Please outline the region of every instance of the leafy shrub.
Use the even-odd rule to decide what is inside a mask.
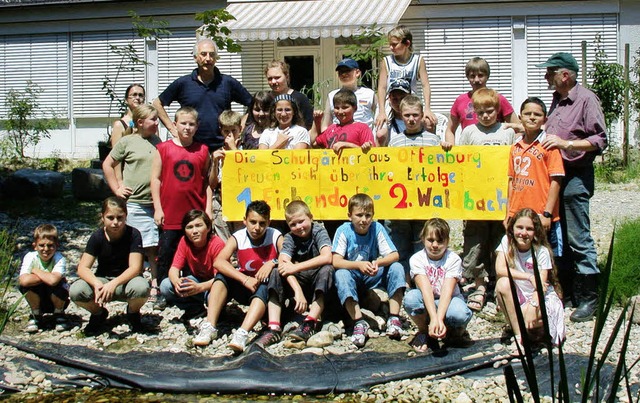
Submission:
[[[13,284],[13,278],[18,268],[18,262],[14,260],[13,255],[16,243],[16,238],[14,234],[3,228],[0,232],[0,334],[4,329],[5,325],[17,307],[17,303],[12,304],[8,304],[6,298]]]
[[[616,230],[613,257],[614,265],[610,274],[609,291],[616,290],[615,294],[618,300],[624,300],[638,294],[640,290],[640,250],[638,247],[637,242],[640,237],[640,218],[622,223]]]

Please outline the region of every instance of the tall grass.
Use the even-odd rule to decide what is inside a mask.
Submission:
[[[608,288],[609,291],[615,290],[617,301],[622,302],[638,294],[640,290],[640,270],[638,270],[638,262],[640,262],[640,248],[638,248],[638,240],[640,240],[640,219],[628,221],[620,225],[616,232],[616,237],[613,254],[614,256],[615,266],[610,276]]]
[[[0,232],[0,334],[2,333],[8,320],[16,310],[21,299],[12,304],[8,304],[7,297],[13,284],[13,279],[18,267],[18,264],[13,257],[13,253],[16,245],[16,235],[6,229],[1,229]]]
[[[626,367],[626,355],[629,343],[631,324],[631,315],[626,324],[626,330],[622,336],[622,343],[615,366],[613,377],[607,381],[612,386],[607,391],[605,387],[606,396],[600,396],[601,390],[602,370],[614,350],[613,345],[625,323],[629,302],[624,302],[622,311],[606,340],[605,346],[601,354],[597,357],[597,345],[606,337],[603,332],[606,321],[616,296],[613,291],[605,298],[609,283],[609,276],[613,267],[615,230],[610,245],[605,270],[602,271],[600,285],[600,296],[591,343],[591,347],[586,368],[581,368],[581,402],[602,401],[613,402],[617,400],[616,393],[621,386],[625,388],[629,401],[634,401],[630,386],[629,370],[639,362],[640,358],[635,361],[632,366]],[[558,348],[559,380],[553,370],[554,355],[548,330],[549,320],[546,311],[537,262],[534,255],[534,271],[543,322],[546,334],[543,342],[548,352],[551,383],[551,392],[553,401],[570,402],[571,398],[569,392],[566,363],[562,343]],[[537,379],[530,338],[524,330],[521,335],[524,348],[520,353],[520,358],[524,372],[533,400],[537,402],[541,400]],[[514,371],[509,365],[504,370],[510,401],[523,402]],[[518,321],[521,329],[525,329],[523,316],[519,304],[515,304]],[[509,275],[512,285],[511,289],[514,301],[518,300],[514,282],[509,271]],[[577,368],[570,368],[572,372]]]

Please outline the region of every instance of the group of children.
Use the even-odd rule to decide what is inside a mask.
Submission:
[[[504,97],[486,87],[490,66],[481,58],[471,59],[465,72],[473,90],[455,100],[444,136],[433,133],[439,119],[430,111],[428,81],[423,59],[412,54],[411,32],[400,26],[388,34],[393,54],[385,59],[381,86],[388,94],[389,118],[379,119],[387,99],[357,85],[360,72],[356,61],[345,59],[336,68],[342,87],[333,93],[325,111],[316,111],[310,132],[304,126],[295,99],[289,94],[256,93],[245,118],[229,110],[219,116],[225,147],[209,155],[207,147],[192,140],[198,126],[198,113],[190,107],[180,108],[174,117],[178,136],[162,143],[157,137],[158,113],[151,105],[138,105],[132,112],[133,133],[119,140],[103,164],[105,177],[116,197],[107,198],[102,207],[102,228],[93,233],[78,266],[78,279],[70,289],[64,279],[65,259],[57,252],[57,233],[51,226],[39,226],[34,235],[34,252],[26,255],[19,281],[33,312],[26,331],[37,331],[42,312],[52,308],[58,330],[66,327],[63,311],[69,298],[92,314],[84,332],[97,332],[109,314],[104,305],[111,300],[127,300],[127,316],[134,331],[141,330],[140,309],[150,294],[160,304],[165,299],[195,316],[207,305],[206,317],[193,344],[205,346],[218,336],[217,325],[221,311],[230,298],[250,307],[240,327],[235,331],[229,347],[236,351],[244,351],[249,333],[266,314],[268,322],[257,343],[266,346],[282,339],[281,314],[286,300],[292,298],[294,311],[307,316],[291,337],[305,341],[316,331],[326,304],[335,296],[354,324],[351,341],[361,348],[365,343],[369,326],[362,316],[359,304],[362,289],[384,288],[390,296],[386,333],[398,340],[403,332],[399,316],[402,305],[416,324],[418,333],[411,343],[417,351],[426,351],[430,342],[440,338],[456,344],[469,339],[465,329],[474,311],[483,309],[490,280],[497,277],[496,296],[516,336],[522,334],[513,312],[515,302],[505,281],[510,271],[518,286],[518,304],[523,305],[528,327],[539,328],[541,324],[532,253],[536,256],[548,311],[554,321],[552,339],[558,344],[565,336],[552,256],[561,250],[558,209],[560,181],[564,173],[559,152],[542,148],[546,107],[538,98],[528,98],[519,110],[524,133],[517,142],[515,131],[502,122],[515,122],[517,117]],[[335,152],[354,146],[366,152],[373,146],[439,146],[448,151],[454,146],[453,133],[461,123],[463,128],[458,145],[510,145],[508,213],[504,221],[465,221],[463,259],[448,249],[449,225],[441,219],[373,222],[373,200],[363,193],[349,199],[348,221],[336,229],[315,223],[308,206],[298,200],[287,206],[285,216],[290,232],[285,235],[270,226],[270,208],[264,201],[254,201],[248,206],[242,228],[231,233],[220,219],[220,183],[226,149],[296,149],[314,147],[332,148]],[[472,292],[465,303],[460,287],[465,278],[474,281]],[[145,255],[152,271],[151,286],[142,276]],[[425,105],[414,94],[418,78],[422,83]],[[99,265],[95,273],[90,269],[96,259]],[[376,102],[380,108],[374,121]]]

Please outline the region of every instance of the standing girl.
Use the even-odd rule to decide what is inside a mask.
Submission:
[[[431,94],[429,81],[425,63],[423,58],[418,54],[413,53],[413,39],[412,34],[406,26],[400,25],[391,30],[388,34],[389,45],[392,55],[385,56],[381,65],[378,83],[378,105],[380,105],[376,119],[376,128],[379,130],[384,127],[389,110],[388,107],[382,107],[385,103],[389,86],[393,81],[402,78],[408,81],[411,85],[412,92],[417,95],[417,80],[420,80],[422,87],[424,99],[424,110],[425,118],[429,120],[431,126],[435,126],[437,120],[430,108]]]
[[[251,103],[248,108],[248,113],[244,116],[243,130],[240,136],[240,148],[244,150],[249,150],[258,149],[259,140],[264,130],[271,126],[270,114],[274,99],[273,95],[269,92],[261,91],[257,91],[253,97]]]
[[[111,147],[114,147],[117,142],[124,136],[132,133],[135,126],[135,121],[133,118],[133,112],[136,108],[144,103],[145,99],[145,90],[143,86],[139,84],[133,84],[126,88],[125,97],[125,101],[127,108],[124,114],[120,119],[113,122],[110,139]]]
[[[142,277],[143,261],[142,238],[139,231],[125,223],[127,216],[127,205],[124,199],[112,196],[103,201],[101,213],[103,227],[95,231],[90,237],[78,264],[77,274],[79,278],[70,288],[71,300],[91,313],[89,321],[84,330],[85,334],[97,334],[108,317],[108,311],[105,307],[108,302],[115,300],[127,302],[127,316],[133,333],[142,330],[140,310],[148,298],[149,292],[149,283]],[[95,275],[91,269],[97,258],[98,263]]]
[[[269,85],[272,90],[274,96],[283,95],[290,95],[295,101],[299,107],[302,118],[300,125],[304,126],[309,131],[313,123],[313,107],[307,96],[296,90],[290,88],[290,70],[289,66],[286,62],[279,60],[274,60],[267,64],[264,71]]]
[[[310,135],[306,128],[299,126],[302,122],[297,104],[291,96],[287,94],[275,96],[274,104],[271,109],[271,119],[274,123],[274,127],[265,130],[259,140],[259,149],[305,149],[310,147]]]
[[[121,139],[115,146],[103,163],[103,171],[107,182],[115,195],[127,200],[127,224],[139,230],[142,236],[143,247],[150,267],[153,289],[151,297],[154,302],[159,294],[159,290],[157,282],[157,251],[159,236],[158,228],[154,221],[154,210],[151,194],[150,173],[156,146],[160,141],[157,135],[158,125],[158,112],[152,105],[142,105],[135,109],[132,116],[136,126],[136,133]],[[119,164],[123,165],[122,179],[118,177],[117,171]]]
[[[558,345],[565,337],[564,312],[562,303],[553,287],[558,287],[555,265],[551,257],[551,249],[547,240],[545,232],[538,214],[530,208],[524,208],[516,213],[509,222],[506,233],[497,249],[496,272],[498,278],[495,289],[498,302],[505,313],[509,324],[515,335],[517,343],[521,343],[521,333],[516,316],[514,299],[512,295],[507,270],[511,273],[516,285],[518,303],[521,308],[525,323],[526,329],[534,339],[540,340],[543,327],[533,265],[533,253],[535,253],[544,295],[551,339],[554,345]]]
[[[462,275],[462,263],[460,257],[448,248],[450,228],[445,220],[438,218],[432,218],[426,222],[420,234],[420,238],[425,248],[415,254],[409,259],[410,275],[417,287],[408,291],[404,298],[403,304],[405,309],[418,328],[418,332],[411,344],[417,352],[426,352],[430,343],[435,343],[435,339],[445,338],[450,345],[461,345],[469,342],[469,337],[466,327],[472,316],[472,312],[467,306],[461,294],[458,283]]]

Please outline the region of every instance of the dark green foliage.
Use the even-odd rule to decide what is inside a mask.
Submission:
[[[5,104],[8,110],[7,116],[0,126],[7,132],[6,138],[11,146],[4,150],[12,156],[25,157],[25,150],[30,146],[35,146],[44,138],[50,138],[50,131],[60,127],[61,121],[57,119],[53,112],[43,111],[40,105],[39,98],[44,91],[41,87],[29,80],[26,83],[25,89],[23,91],[12,89],[6,94],[5,100]]]
[[[640,250],[638,247],[638,241],[640,238],[640,218],[632,221],[628,221],[619,226],[615,234],[616,242],[615,240],[614,256],[615,266],[610,274],[609,289],[611,291],[615,290],[616,294],[616,299],[620,302],[640,293]]]
[[[13,258],[16,242],[16,235],[3,228],[0,232],[0,335],[4,329],[7,322],[15,311],[20,300],[13,304],[9,305],[6,300],[7,295],[11,290],[14,275],[18,269],[18,263]]]
[[[382,50],[387,44],[387,37],[383,29],[375,23],[368,27],[361,27],[362,31],[358,34],[352,37],[355,43],[345,47],[346,56],[352,58],[357,61],[375,61],[382,62],[384,55]],[[376,86],[379,75],[379,68],[375,68],[363,74],[370,75],[371,82]]]
[[[202,22],[204,26],[200,29],[200,34],[212,39],[220,50],[225,49],[229,52],[234,53],[239,53],[242,49],[241,45],[231,38],[230,37],[231,31],[222,24],[231,20],[235,20],[237,19],[225,9],[215,9],[213,10],[207,10],[196,14],[195,19]]]
[[[592,66],[592,70],[587,74],[594,80],[590,88],[599,96],[605,118],[605,122],[609,133],[613,122],[618,120],[622,113],[624,102],[624,94],[626,87],[624,76],[624,67],[618,63],[608,63],[606,54],[603,48],[601,36],[598,33],[594,42],[595,54],[595,59]]]

